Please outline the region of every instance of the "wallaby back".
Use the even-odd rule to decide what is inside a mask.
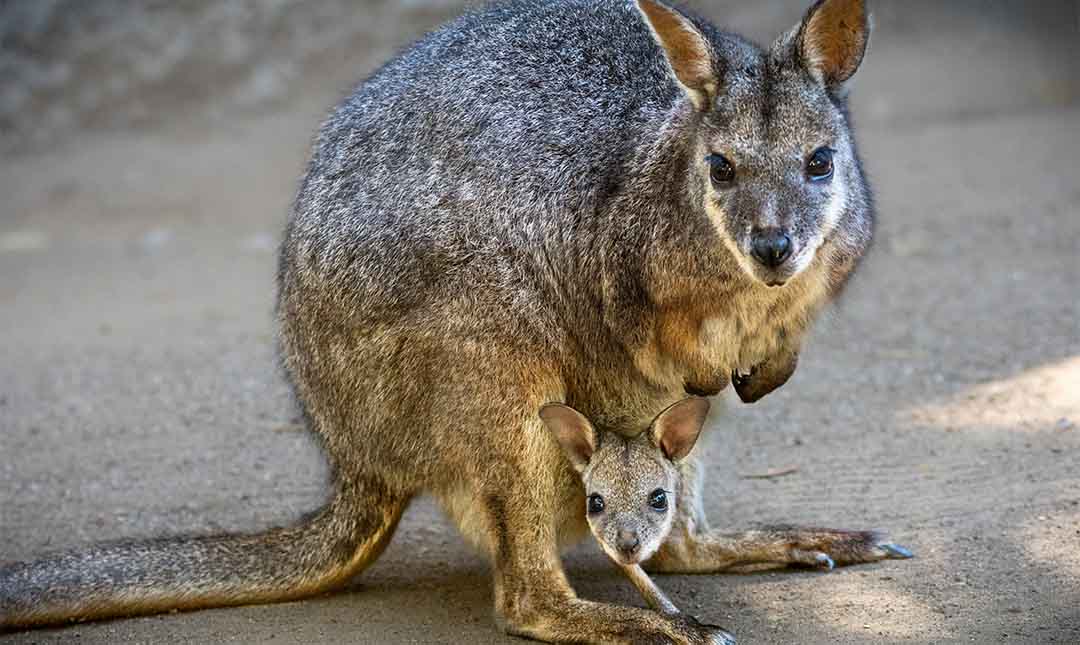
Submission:
[[[410,497],[429,490],[494,561],[496,612],[511,633],[549,640],[729,642],[728,634],[691,620],[579,600],[568,586],[557,553],[563,500],[581,487],[535,410],[553,400],[571,405],[603,428],[643,429],[657,411],[693,392],[717,393],[739,372],[741,391],[755,399],[788,379],[809,322],[849,276],[871,239],[873,212],[847,117],[845,84],[861,59],[868,27],[862,0],[818,0],[797,26],[766,50],[655,0],[513,0],[467,14],[425,37],[379,70],[338,107],[321,130],[281,244],[277,309],[283,363],[312,430],[322,441],[337,478],[327,509],[298,527],[251,536],[224,536],[114,545],[0,569],[0,625],[7,628],[78,618],[294,597],[335,585],[378,555]],[[671,569],[715,570],[742,556],[787,563],[799,535],[735,544],[686,527],[704,525],[692,480],[686,483],[676,519],[679,546],[654,558]],[[835,543],[852,562],[886,557],[871,533],[825,533],[805,548]],[[697,472],[689,458],[680,469]]]

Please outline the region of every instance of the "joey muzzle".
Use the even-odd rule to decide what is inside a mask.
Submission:
[[[741,374],[736,371],[732,373],[732,384],[741,401],[745,403],[753,403],[780,387],[788,380],[795,370],[798,360],[798,352],[785,352],[764,362],[754,366],[748,374]]]
[[[620,553],[627,557],[631,557],[639,550],[640,542],[638,535],[634,530],[622,529],[618,531],[616,542],[616,546]]]

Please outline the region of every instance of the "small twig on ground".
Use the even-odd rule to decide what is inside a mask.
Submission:
[[[789,466],[787,467],[771,469],[763,473],[759,473],[743,474],[739,476],[743,479],[769,479],[781,477],[798,472],[799,468],[796,466]]]

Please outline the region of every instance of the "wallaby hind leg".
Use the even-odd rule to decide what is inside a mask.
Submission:
[[[549,463],[562,458],[553,442],[551,459],[527,459],[523,451],[518,451],[516,461],[509,455],[503,463],[493,464],[489,473],[490,484],[477,491],[472,504],[483,514],[481,520],[494,564],[494,591],[497,617],[507,633],[550,642],[627,643],[734,644],[734,639],[722,629],[701,624],[687,615],[665,615],[643,608],[620,606],[578,599],[567,581],[558,553],[553,490],[553,470]],[[524,432],[545,433],[543,427],[530,427]],[[494,473],[495,469],[505,469],[503,474]]]
[[[710,530],[700,503],[701,467],[693,458],[680,463],[682,478],[675,523],[664,545],[645,565],[646,570],[653,572],[680,573],[710,573],[750,564],[761,564],[819,566],[830,570],[833,566],[871,562],[892,558],[910,558],[910,551],[885,539],[878,531],[850,530],[787,526],[771,526],[758,529],[727,533]]]

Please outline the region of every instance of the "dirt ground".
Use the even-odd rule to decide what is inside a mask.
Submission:
[[[835,570],[657,578],[684,610],[730,629],[742,643],[1080,643],[1080,30],[1075,2],[964,2],[879,3],[873,45],[853,91],[860,139],[881,208],[878,243],[849,291],[819,324],[793,380],[758,404],[743,407],[729,393],[708,434],[707,511],[717,527],[783,522],[885,529],[916,558]],[[253,33],[225,76],[189,52],[212,57],[209,39],[182,51],[148,40],[140,62],[167,50],[175,65],[133,75],[113,93],[78,99],[110,60],[107,34],[129,43],[128,23],[157,25],[158,17],[105,11],[93,23],[46,13],[62,3],[0,3],[0,143],[0,403],[0,561],[22,559],[99,540],[198,531],[253,530],[290,521],[322,501],[326,472],[317,450],[299,429],[273,354],[274,248],[315,127],[329,105],[396,47],[456,10],[455,3],[414,1],[363,5],[320,3],[326,13],[295,33],[278,27],[299,24],[297,3],[233,3],[233,7],[290,9],[265,21],[281,49],[264,46],[258,21],[235,19]],[[300,602],[140,618],[3,636],[0,643],[514,643],[495,628],[487,565],[469,550],[430,502],[412,506],[387,553],[344,592]],[[696,3],[720,23],[764,41],[798,19],[802,3],[702,2]],[[581,596],[640,605],[632,589],[589,542],[567,554],[567,567]],[[796,472],[773,480],[745,477],[790,465]],[[313,45],[306,37],[328,25],[339,29]],[[219,24],[171,15],[181,25]]]

